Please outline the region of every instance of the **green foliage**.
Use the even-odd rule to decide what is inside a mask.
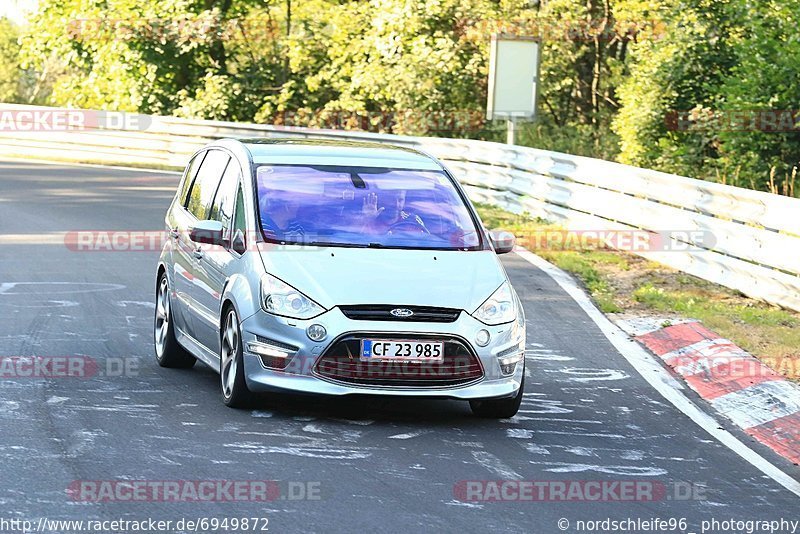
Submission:
[[[9,20],[5,18],[0,18],[0,102],[17,102],[19,98],[20,86],[20,74],[18,55],[19,55],[18,30],[14,24]]]
[[[800,136],[794,124],[800,97],[800,36],[797,31],[800,24],[800,0],[772,0],[754,3],[746,3],[740,0],[740,9],[747,9],[745,30],[737,43],[737,59],[722,87],[721,94],[722,108],[726,110],[752,110],[760,112],[761,122],[778,111],[778,121],[789,118],[788,131],[722,131],[719,136],[721,147],[720,163],[727,175],[739,178],[737,185],[752,186],[744,180],[755,182],[757,188],[783,194],[793,193],[788,186],[793,183],[793,172],[800,161]],[[768,130],[770,124],[761,123]]]
[[[483,0],[442,0],[434,2],[414,2],[395,0],[333,3],[315,0],[299,4],[293,18],[292,31],[287,39],[288,79],[277,96],[266,101],[256,118],[262,122],[277,118],[279,122],[316,126],[355,127],[405,134],[461,135],[483,129],[482,111],[485,104],[485,83],[488,67],[488,42],[472,40],[459,31],[458,21],[491,15],[494,3]]]
[[[640,41],[632,48],[633,62],[629,78],[620,86],[621,111],[616,118],[614,126],[621,139],[620,161],[693,176],[704,163],[717,156],[718,144],[714,136],[704,131],[699,132],[675,130],[677,114],[710,104],[718,94],[724,76],[735,62],[734,52],[731,46],[733,28],[728,16],[729,0],[690,0],[678,6],[664,7],[660,13],[666,29],[660,39]]]
[[[38,91],[50,104],[115,109],[192,117],[362,129],[400,133],[503,139],[503,123],[487,124],[484,117],[490,34],[503,31],[541,35],[544,39],[541,122],[521,127],[520,139],[524,143],[583,154],[616,155],[616,137],[608,132],[615,105],[615,85],[623,74],[628,35],[597,39],[587,28],[603,32],[617,23],[606,2],[591,0],[585,5],[559,0],[539,4],[521,0],[374,0],[367,2],[339,0],[274,1],[240,0],[117,0],[108,3],[91,0],[43,0],[23,40],[23,59],[41,75]],[[615,0],[628,18],[636,14],[629,0]],[[604,28],[591,27],[602,18]]]
[[[10,22],[0,20],[0,100],[175,115],[183,117],[367,130],[381,132],[504,140],[505,123],[484,120],[490,36],[496,33],[537,36],[543,39],[538,121],[519,125],[518,143],[566,153],[605,158],[700,178],[791,195],[800,152],[800,137],[793,131],[735,131],[718,122],[718,114],[746,110],[794,110],[800,97],[800,0],[582,0],[300,0],[40,0],[38,10],[19,40]]]
[[[793,171],[800,158],[800,139],[795,131],[764,131],[775,112],[795,110],[800,96],[800,42],[796,31],[800,19],[800,3],[796,0],[773,0],[755,3],[745,0],[692,0],[662,11],[667,30],[662,40],[640,42],[633,47],[630,77],[618,88],[622,107],[614,122],[614,128],[620,138],[620,161],[699,178],[785,194],[793,194]]]

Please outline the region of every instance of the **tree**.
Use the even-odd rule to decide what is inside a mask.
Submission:
[[[800,2],[796,0],[773,0],[757,3],[746,0],[688,0],[677,7],[665,7],[663,13],[667,30],[661,40],[638,42],[632,49],[630,75],[619,88],[621,108],[614,120],[614,128],[620,138],[620,161],[650,168],[747,187],[789,194],[791,177],[800,156],[800,141],[793,130],[794,110],[800,97],[800,44],[796,32],[800,16]],[[790,126],[771,127],[768,123],[788,118]],[[786,186],[775,185],[775,174]]]
[[[6,102],[10,103],[19,101],[20,95],[20,79],[21,75],[19,65],[19,58],[18,29],[11,20],[0,16],[0,102]]]
[[[296,6],[293,16],[292,34],[287,38],[288,80],[276,98],[269,99],[258,115],[259,120],[268,121],[275,117],[288,122],[320,126],[358,127],[398,133],[459,135],[483,129],[482,111],[485,101],[488,60],[488,39],[478,43],[465,35],[463,25],[465,21],[487,16],[497,12],[495,3],[484,0],[422,2],[406,0],[375,0],[371,2],[331,2],[312,0]]]
[[[167,114],[175,113],[200,118],[250,119],[261,104],[262,96],[256,89],[268,85],[274,80],[275,50],[268,42],[273,38],[269,7],[262,9],[258,0],[120,0],[110,5],[87,0],[42,0],[23,41],[23,57],[37,72],[52,72],[47,89],[51,104],[80,107]]]
[[[720,108],[727,116],[725,123],[730,125],[719,133],[720,151],[720,165],[725,176],[730,176],[737,185],[756,188],[782,194],[793,194],[794,175],[800,162],[800,138],[796,124],[800,119],[797,111],[800,100],[800,37],[797,32],[800,21],[800,0],[771,0],[755,3],[737,0],[736,7],[740,11],[743,29],[736,47],[736,60],[720,90]]]

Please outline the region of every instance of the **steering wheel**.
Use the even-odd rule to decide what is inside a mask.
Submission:
[[[392,234],[396,231],[405,232],[417,231],[426,234],[430,234],[430,232],[424,225],[419,223],[415,218],[416,217],[402,220],[391,225],[387,230],[387,234]]]

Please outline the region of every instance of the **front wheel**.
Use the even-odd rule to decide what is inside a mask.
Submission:
[[[520,383],[520,387],[517,393],[514,397],[500,399],[470,400],[470,406],[474,415],[485,418],[510,418],[517,414],[520,407],[524,392],[524,374]]]
[[[231,306],[223,317],[221,333],[221,351],[220,372],[223,401],[226,406],[234,408],[245,408],[252,402],[252,395],[247,387],[244,376],[242,345],[238,319],[235,309]]]
[[[172,368],[192,368],[197,360],[177,342],[172,317],[172,310],[166,273],[162,273],[158,281],[154,322],[154,345],[157,362],[161,367]]]

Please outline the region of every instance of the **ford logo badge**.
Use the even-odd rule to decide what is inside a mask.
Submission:
[[[405,318],[410,317],[414,314],[412,310],[404,308],[395,308],[397,309],[393,309],[389,312],[394,316],[400,318]]]

